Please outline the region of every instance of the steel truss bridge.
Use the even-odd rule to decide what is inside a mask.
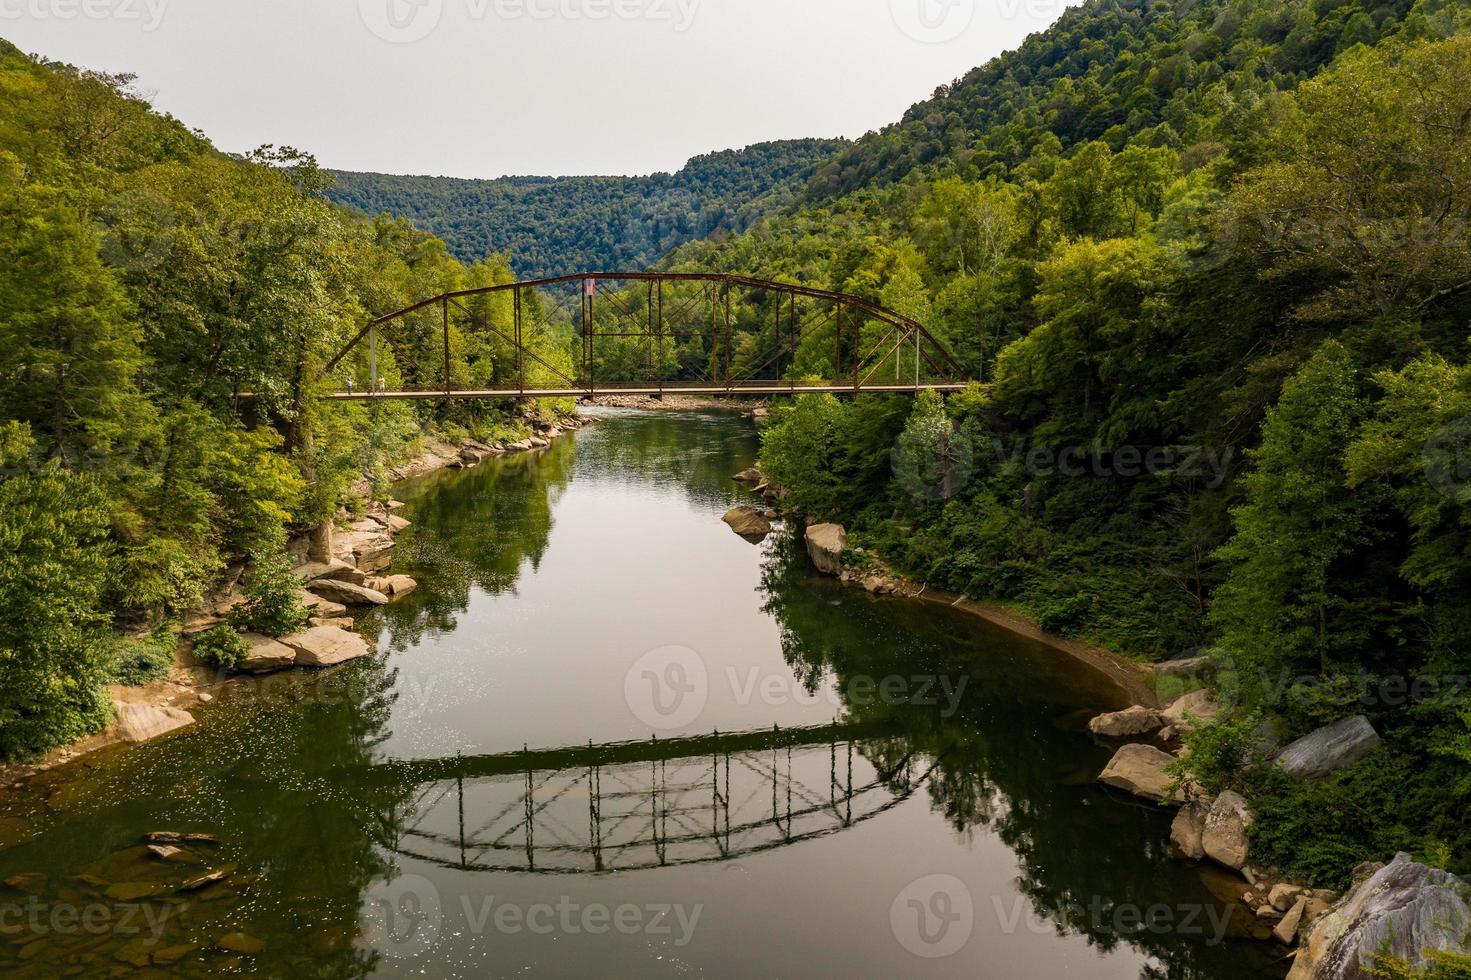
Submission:
[[[482,287],[441,294],[369,321],[324,367],[323,376],[334,376],[346,361],[351,375],[364,379],[326,396],[338,400],[409,399],[427,400],[592,397],[602,394],[786,395],[808,393],[916,392],[924,388],[956,392],[966,385],[965,373],[951,353],[918,321],[859,297],[812,287],[716,273],[613,272],[586,273]],[[472,326],[484,337],[495,337],[512,352],[514,364],[497,365],[491,385],[457,385],[452,372],[452,327]],[[380,374],[379,340],[391,342],[396,329],[416,335],[422,344],[432,332],[443,356],[430,377],[406,378],[403,389],[390,389]],[[532,349],[532,340],[544,340],[570,322],[577,337],[574,368],[558,367]],[[799,383],[785,380],[801,348],[831,343],[827,378]],[[636,352],[641,363],[623,365],[622,378],[600,377],[599,355],[611,340],[619,343],[623,361]],[[680,343],[695,337],[709,345],[708,359],[699,367],[678,366],[669,359]],[[759,348],[738,349],[738,336],[751,338],[755,329]],[[493,302],[501,307],[500,327],[489,314]]]
[[[885,769],[858,750],[865,741],[899,746],[881,725],[835,725],[727,734],[414,762],[386,763],[368,767],[363,775],[382,784],[412,786],[412,798],[386,827],[382,846],[408,857],[459,870],[553,874],[597,874],[727,860],[840,832],[895,808],[928,781],[934,765],[907,754]]]

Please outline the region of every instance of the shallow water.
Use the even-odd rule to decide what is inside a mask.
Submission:
[[[1216,902],[1198,871],[1167,857],[1168,814],[1109,795],[1093,781],[1109,754],[1086,735],[1086,718],[1121,702],[1109,682],[1056,652],[940,606],[872,598],[812,574],[799,546],[782,529],[757,546],[731,534],[718,517],[746,495],[728,479],[755,459],[756,433],[736,414],[618,413],[542,451],[399,487],[414,527],[401,538],[395,568],[421,580],[420,590],[363,624],[379,636],[379,656],[335,671],[231,685],[188,732],[150,745],[107,751],[0,800],[0,968],[17,975],[195,976],[237,971],[269,976],[742,975],[1204,977],[1274,976],[1271,946],[1230,938],[1252,925]],[[220,842],[186,842],[171,863],[146,852],[141,835],[160,830],[212,833]],[[181,892],[182,883],[214,868],[231,872],[220,882]]]

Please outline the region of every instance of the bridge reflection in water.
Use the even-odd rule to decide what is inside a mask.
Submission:
[[[936,761],[898,752],[893,766],[880,766],[860,750],[865,742],[897,748],[885,726],[835,725],[670,739],[415,762],[391,762],[370,767],[366,779],[416,786],[412,798],[379,843],[395,853],[459,870],[530,872],[548,874],[593,874],[727,860],[836,833],[895,808],[928,781]]]

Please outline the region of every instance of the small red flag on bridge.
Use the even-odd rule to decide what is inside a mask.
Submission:
[[[596,293],[596,279],[589,278],[584,280],[584,295],[590,297],[594,296]]]

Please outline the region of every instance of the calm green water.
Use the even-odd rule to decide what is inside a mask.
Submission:
[[[756,456],[755,431],[739,416],[619,413],[538,453],[401,487],[412,521],[395,567],[421,579],[421,589],[365,626],[379,635],[379,656],[335,671],[229,685],[189,732],[150,745],[107,752],[0,798],[0,962],[14,976],[197,976],[236,971],[268,976],[713,976],[1270,977],[1271,947],[1231,938],[1251,925],[1217,905],[1197,871],[1167,858],[1168,815],[1112,797],[1092,781],[1108,757],[1084,732],[1091,712],[1119,705],[1115,691],[1070,660],[941,607],[873,599],[815,576],[787,533],[756,546],[729,533],[718,516],[745,495],[728,479]],[[220,842],[186,844],[176,865],[147,854],[140,836],[162,830],[210,833]],[[179,892],[186,878],[234,866],[220,883]]]

